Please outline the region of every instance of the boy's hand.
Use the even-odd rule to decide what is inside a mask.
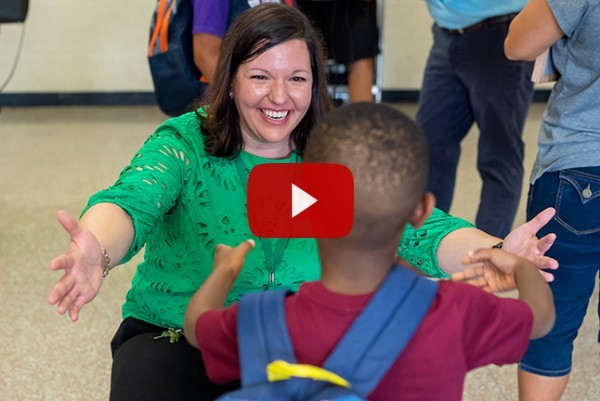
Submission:
[[[236,279],[245,263],[245,258],[247,254],[255,245],[254,240],[250,239],[241,243],[235,247],[231,247],[223,244],[218,244],[215,250],[213,268],[214,271],[222,271],[224,272],[229,271]]]
[[[211,310],[222,309],[227,296],[244,265],[246,255],[255,245],[254,240],[250,239],[241,243],[235,247],[219,244],[216,247],[214,257],[213,271],[192,297],[187,307],[184,319],[184,334],[188,342],[193,346],[197,348],[198,344],[195,332],[195,328],[198,318],[204,313]]]
[[[479,263],[479,265],[454,274],[451,277],[453,281],[463,282],[477,286],[488,292],[501,292],[516,289],[515,270],[519,265],[529,265],[535,267],[530,261],[510,253],[497,249],[480,249],[470,254],[462,260],[464,264],[470,264]]]
[[[543,255],[550,249],[556,238],[556,234],[549,234],[539,239],[537,237],[537,232],[549,222],[555,214],[555,209],[551,208],[547,208],[541,212],[532,219],[524,224],[518,227],[506,236],[502,249],[532,261],[539,269],[558,269],[558,262],[554,259]],[[546,271],[540,270],[540,273],[547,282],[552,282],[554,278],[552,274]]]

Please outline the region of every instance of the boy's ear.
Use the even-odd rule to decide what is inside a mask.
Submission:
[[[411,215],[409,218],[409,221],[413,227],[417,228],[420,227],[431,214],[433,209],[435,205],[435,198],[433,194],[426,191],[422,196]]]

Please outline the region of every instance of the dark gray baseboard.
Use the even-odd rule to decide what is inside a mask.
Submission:
[[[125,106],[138,105],[153,105],[157,103],[153,92],[87,92],[75,93],[71,92],[69,93],[10,93],[0,94],[0,106],[9,107],[48,106],[116,106],[121,105]]]
[[[410,103],[417,103],[419,95],[419,90],[382,90],[381,95],[381,101],[389,103],[399,103],[403,102]],[[533,102],[540,102],[545,103],[548,99],[550,95],[551,90],[547,89],[540,89],[534,91]]]
[[[91,92],[71,93],[8,93],[0,94],[0,106],[9,107],[50,106],[117,106],[121,105],[125,106],[140,105],[155,105],[156,101],[153,92]],[[382,90],[381,95],[381,100],[388,103],[407,102],[418,102],[419,91],[415,90]],[[546,102],[550,94],[550,90],[535,90],[533,100],[535,102]]]

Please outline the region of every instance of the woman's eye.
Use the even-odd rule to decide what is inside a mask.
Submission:
[[[251,76],[252,79],[259,80],[263,80],[267,79],[267,77],[263,75],[255,75]]]
[[[294,77],[293,76],[292,81],[297,82],[306,82],[306,78],[302,77]]]

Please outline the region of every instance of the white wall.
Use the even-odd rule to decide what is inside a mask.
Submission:
[[[382,49],[383,65],[381,74],[382,90],[414,90],[420,88],[426,60],[432,41],[430,29],[433,22],[423,0],[384,0],[384,15],[381,32],[382,36]]]
[[[149,28],[149,20],[155,4],[153,0],[30,0],[28,17],[25,23],[25,35],[21,57],[15,74],[4,93],[45,92],[102,92],[125,91],[152,91],[152,85],[146,61],[146,46]],[[7,77],[14,59],[23,24],[0,24],[0,84]]]
[[[146,50],[150,18],[156,0],[30,0],[29,14],[25,26],[26,30],[23,49],[18,69],[4,93],[51,92],[85,92],[152,91],[152,85],[146,61]],[[430,28],[431,20],[423,0],[379,0],[383,7],[381,88],[385,90],[414,90],[420,88],[424,65],[431,42]],[[23,24],[2,24],[0,28],[0,83],[4,81],[12,65]]]

